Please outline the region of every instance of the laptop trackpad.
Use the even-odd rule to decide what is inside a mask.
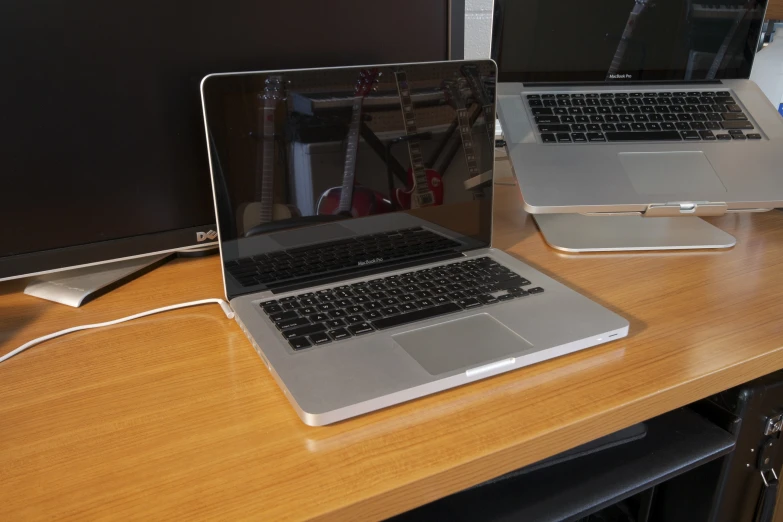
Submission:
[[[681,151],[680,152],[618,153],[619,158],[636,192],[643,195],[662,194],[698,194],[719,191],[725,192],[727,190],[702,151]]]
[[[487,314],[481,314],[391,336],[394,340],[430,374],[435,375],[462,369],[468,369],[516,354],[532,351],[533,345]]]

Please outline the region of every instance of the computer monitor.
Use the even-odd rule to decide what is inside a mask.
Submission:
[[[139,0],[125,4],[87,0],[2,3],[0,7],[0,69],[0,109],[4,131],[0,145],[1,171],[0,220],[5,230],[0,247],[0,280],[197,247],[214,240],[216,230],[198,84],[207,73],[234,71],[442,60],[462,57],[462,24],[465,0],[373,2],[359,0],[278,2],[255,0],[193,0],[189,2]]]

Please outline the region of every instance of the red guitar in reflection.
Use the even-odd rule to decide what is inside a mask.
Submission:
[[[363,103],[364,99],[376,86],[380,73],[375,69],[361,70],[356,86],[353,99],[352,114],[347,140],[347,145],[342,186],[331,188],[324,192],[320,198],[317,207],[319,215],[341,215],[357,217],[392,211],[391,202],[380,193],[354,183]]]
[[[416,208],[434,205],[439,205],[443,204],[444,188],[440,174],[430,169],[425,169],[418,139],[412,139],[407,142],[410,156],[411,167],[408,171],[408,177],[405,189],[396,189],[395,198],[398,204],[405,209]],[[400,98],[406,134],[410,136],[418,132],[416,126],[410,90],[405,71],[396,71],[395,76],[397,88]]]

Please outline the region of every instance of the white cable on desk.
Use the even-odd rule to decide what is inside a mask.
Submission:
[[[228,319],[234,319],[234,313],[228,304],[223,299],[212,298],[178,304],[163,307],[118,319],[101,323],[78,326],[66,329],[34,339],[26,343],[5,355],[0,356],[0,363],[5,361],[31,347],[51,339],[70,333],[78,331],[109,326],[151,315],[177,309],[213,303],[217,304],[222,308]]]

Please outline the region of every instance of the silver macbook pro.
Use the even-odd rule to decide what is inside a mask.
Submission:
[[[783,207],[783,119],[757,85],[749,80],[767,6],[767,0],[723,0],[719,2],[692,0],[600,0],[587,3],[580,0],[497,0],[493,52],[499,67],[498,109],[509,151],[528,211],[535,213],[642,213],[646,215],[719,215],[728,212]]]
[[[487,60],[475,61],[207,75],[201,86],[216,208],[226,295],[244,332],[305,424],[324,425],[626,336],[629,322],[492,246],[495,64]]]

